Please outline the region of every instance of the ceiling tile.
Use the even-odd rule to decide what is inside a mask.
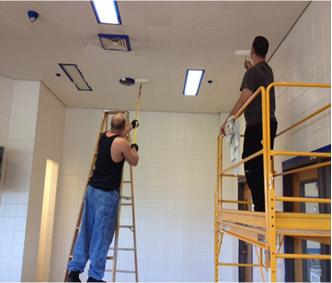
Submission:
[[[155,1],[151,2],[145,2],[145,13],[146,21],[147,25],[160,26],[166,26],[170,25],[170,17],[171,19],[170,13],[170,9],[171,3],[168,1]]]
[[[144,87],[144,97],[143,110],[162,111],[206,112],[213,113],[221,111],[228,111],[239,95],[239,86],[244,72],[243,59],[234,55],[235,49],[249,49],[254,36],[258,33],[266,35],[270,42],[272,52],[306,6],[307,2],[270,2],[166,1],[119,1],[119,8],[124,25],[98,25],[93,12],[90,1],[65,1],[17,2],[11,1],[8,6],[0,2],[0,74],[17,79],[41,80],[67,105],[72,107],[101,108],[121,108],[134,109],[138,87],[122,87],[118,82],[120,77],[148,78],[151,82]],[[58,66],[59,62],[77,63],[94,91],[88,95],[77,91],[74,85],[65,76],[55,77],[56,72],[62,73]],[[186,68],[205,68],[206,74],[198,97],[188,99],[182,95],[185,72]],[[100,46],[97,33],[129,34],[133,52],[106,51]],[[26,11],[31,8],[40,11],[40,17],[36,23],[30,23],[26,16]],[[206,83],[207,78],[215,82],[211,85]]]

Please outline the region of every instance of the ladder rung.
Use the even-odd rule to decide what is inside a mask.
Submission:
[[[122,183],[128,184],[132,182],[128,180],[125,181],[122,181]]]
[[[122,206],[132,206],[134,204],[130,203],[121,203]]]
[[[113,260],[115,258],[112,256],[107,256],[107,258],[105,259],[109,260]]]
[[[123,251],[133,251],[136,249],[132,248],[118,248],[118,250]],[[110,248],[110,250],[114,250],[114,248]]]
[[[130,228],[130,229],[135,227],[132,225],[119,225],[119,228]]]
[[[130,200],[133,198],[129,196],[121,196],[121,199]]]
[[[116,272],[121,273],[128,273],[135,274],[135,271],[129,270],[116,270]]]
[[[137,272],[130,270],[116,270],[116,272],[121,273],[127,273],[134,274]],[[112,269],[105,269],[105,272],[112,272]]]

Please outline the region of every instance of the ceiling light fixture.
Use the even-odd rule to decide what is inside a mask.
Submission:
[[[188,96],[195,96],[198,94],[199,90],[204,74],[205,71],[201,69],[187,69],[186,74],[185,82],[184,86],[183,95]]]
[[[59,63],[60,68],[62,69],[69,79],[69,80],[75,84],[76,88],[80,91],[92,91],[92,89],[85,79],[82,73],[76,64],[65,64]]]
[[[117,1],[111,0],[94,0],[90,3],[92,3],[93,10],[95,14],[98,23],[103,24],[109,24],[120,25],[122,24],[120,15],[117,3]]]

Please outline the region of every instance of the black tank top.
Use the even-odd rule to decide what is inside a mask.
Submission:
[[[93,173],[89,181],[89,185],[93,186],[94,188],[101,189],[106,191],[110,191],[115,190],[119,191],[121,183],[122,175],[122,171],[124,163],[124,159],[120,162],[113,162],[111,155],[111,146],[117,135],[109,137],[104,132],[99,140],[97,156]]]

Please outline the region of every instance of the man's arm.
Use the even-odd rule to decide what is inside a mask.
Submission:
[[[252,96],[253,92],[247,88],[243,88],[245,89],[242,89],[241,94],[239,98],[233,107],[231,111],[229,116],[227,117],[225,121],[222,125],[220,129],[220,133],[223,135],[225,135],[225,129],[227,121],[227,119],[231,116],[235,115],[247,101],[251,96]]]
[[[130,165],[135,166],[138,164],[139,158],[137,151],[138,147],[131,147],[128,142],[124,139],[121,142],[121,152],[123,155],[125,159]]]

